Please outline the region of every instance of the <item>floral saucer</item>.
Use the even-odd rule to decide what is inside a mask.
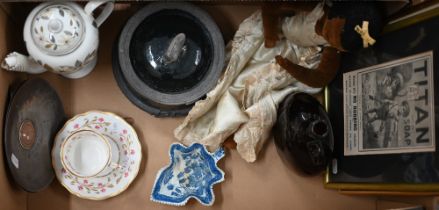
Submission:
[[[181,206],[185,205],[190,198],[194,198],[204,205],[209,206],[213,204],[215,197],[213,191],[213,185],[224,180],[224,172],[215,164],[225,155],[222,147],[213,153],[209,153],[203,145],[196,143],[188,147],[186,147],[179,143],[175,143],[171,145],[169,154],[171,163],[159,171],[151,195],[151,200],[157,202],[170,205]]]
[[[112,113],[96,111],[91,111],[76,116],[69,120],[59,132],[55,138],[54,145],[52,152],[52,163],[57,177],[61,184],[71,193],[82,198],[94,200],[102,200],[119,194],[124,191],[135,178],[139,170],[141,159],[141,146],[135,130],[126,122],[120,117]],[[119,152],[119,159],[118,163],[120,166],[108,173],[97,177],[92,177],[84,178],[78,177],[68,172],[63,166],[61,162],[60,153],[61,146],[64,140],[71,134],[84,129],[96,131],[105,136],[117,145]]]

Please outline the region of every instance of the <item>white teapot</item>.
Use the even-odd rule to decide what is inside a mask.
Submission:
[[[99,36],[98,28],[112,12],[114,5],[112,1],[92,1],[87,3],[84,9],[76,3],[70,2],[51,2],[43,3],[36,7],[28,16],[25,23],[23,34],[29,56],[27,56],[14,52],[9,54],[2,63],[1,67],[7,70],[24,72],[36,74],[44,72],[48,70],[62,75],[68,78],[80,78],[85,76],[91,72],[95,66],[97,61],[97,52],[99,40]],[[104,3],[106,4],[99,16],[95,19],[92,12],[98,7]]]

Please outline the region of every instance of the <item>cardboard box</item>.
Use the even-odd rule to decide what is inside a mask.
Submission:
[[[113,76],[111,62],[111,49],[126,20],[144,3],[134,3],[127,8],[113,12],[109,19],[100,28],[100,42],[97,67],[90,75],[82,79],[70,80],[52,73],[46,73],[39,75],[30,75],[22,73],[11,73],[0,69],[0,119],[4,118],[4,110],[8,87],[14,80],[35,77],[44,78],[56,89],[63,103],[66,114],[70,117],[91,110],[101,110],[115,113],[123,117],[133,118],[133,126],[136,130],[143,148],[143,158],[138,176],[126,191],[115,197],[102,201],[85,200],[72,195],[55,180],[47,189],[37,193],[27,193],[17,187],[8,173],[5,161],[0,161],[0,209],[11,210],[75,210],[98,209],[112,210],[149,209],[175,209],[177,208],[149,201],[151,190],[157,171],[169,163],[168,151],[170,144],[176,141],[172,134],[183,118],[156,118],[134,106],[120,91]],[[216,199],[212,209],[374,209],[376,205],[376,197],[368,196],[359,197],[342,195],[336,191],[323,188],[323,176],[303,177],[286,167],[277,154],[274,143],[271,139],[264,147],[255,163],[250,164],[241,159],[235,150],[227,150],[225,158],[218,163],[225,172],[225,181],[214,187]],[[15,51],[26,53],[22,36],[22,29],[27,13],[36,3],[2,3],[0,10],[0,58],[4,58],[8,52]],[[230,40],[241,21],[260,7],[250,2],[234,3],[202,3],[200,6],[208,11],[218,23],[226,41]],[[195,209],[204,208],[192,198],[184,208]],[[3,120],[0,123],[0,133],[3,133]],[[3,144],[0,144],[0,153],[3,158]]]

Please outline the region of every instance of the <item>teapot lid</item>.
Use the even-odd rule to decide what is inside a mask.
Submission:
[[[36,46],[45,53],[58,56],[68,54],[77,48],[82,42],[85,30],[84,21],[79,13],[74,8],[61,4],[53,4],[41,9],[34,17],[31,24],[31,36]]]

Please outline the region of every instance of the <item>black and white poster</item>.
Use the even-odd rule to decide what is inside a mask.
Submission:
[[[435,151],[435,135],[433,69],[433,51],[415,55],[343,74],[344,104],[344,155],[353,155],[382,154],[393,153],[424,152]]]

